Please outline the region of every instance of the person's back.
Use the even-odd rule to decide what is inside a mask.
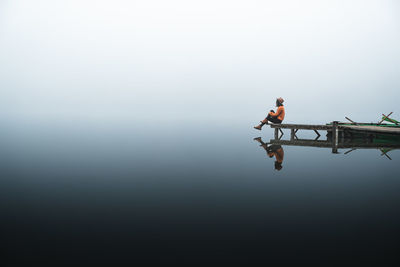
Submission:
[[[269,115],[273,116],[271,117],[276,117],[278,119],[282,122],[284,120],[285,114],[285,110],[283,105],[279,106],[276,113],[270,112]]]

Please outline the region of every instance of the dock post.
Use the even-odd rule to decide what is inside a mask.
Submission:
[[[338,153],[337,149],[338,145],[338,121],[333,121],[332,124],[332,153]]]
[[[295,129],[291,129],[291,133],[290,140],[293,141],[294,139],[295,133]]]
[[[278,140],[278,128],[275,128],[275,130],[274,134],[275,140]]]

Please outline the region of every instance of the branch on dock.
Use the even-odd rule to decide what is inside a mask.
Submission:
[[[354,121],[347,117],[344,117],[352,123],[352,124],[357,125],[359,124],[355,122]]]
[[[380,122],[378,122],[378,125],[380,125],[384,120],[390,116],[393,112],[390,112],[387,116],[383,114],[382,115],[384,116]]]

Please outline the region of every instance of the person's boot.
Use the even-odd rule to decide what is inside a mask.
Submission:
[[[254,127],[256,129],[261,130],[262,126],[265,126],[263,125],[268,124],[268,121],[266,117],[264,120],[260,121],[260,124],[259,125]]]
[[[262,126],[262,124],[259,125],[253,127],[256,128],[254,129],[261,130]]]
[[[263,143],[261,137],[257,137],[252,139],[260,143],[261,145]]]

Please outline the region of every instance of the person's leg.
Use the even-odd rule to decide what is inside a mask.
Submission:
[[[277,118],[277,117],[270,116],[268,117],[267,117],[269,121],[271,121],[273,123],[277,123],[278,124],[282,122],[282,121]]]
[[[267,120],[273,123],[281,123],[283,122],[279,119],[277,118],[279,117],[272,116],[268,114],[268,117],[266,117]]]
[[[271,121],[272,123],[273,115],[272,117],[269,113],[268,116],[262,121],[266,124],[268,124],[268,121]]]
[[[261,130],[262,126],[266,124],[268,124],[268,118],[272,117],[269,115],[263,120],[259,122],[261,123],[253,128],[260,130]]]
[[[252,139],[258,142],[262,145],[265,144],[262,140],[261,137],[257,137]]]

